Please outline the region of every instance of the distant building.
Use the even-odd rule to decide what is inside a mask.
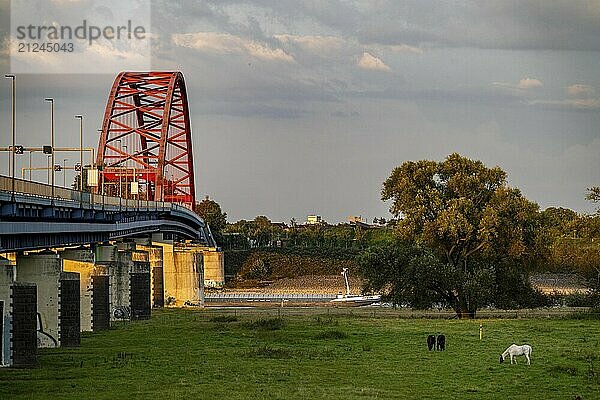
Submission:
[[[308,215],[307,217],[306,224],[309,225],[323,224],[325,222],[321,219],[323,218],[319,215]]]

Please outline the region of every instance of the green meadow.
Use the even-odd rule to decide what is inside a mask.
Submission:
[[[0,399],[363,399],[572,399],[579,395],[583,399],[600,398],[600,320],[556,318],[482,319],[471,321],[444,319],[400,318],[392,313],[351,312],[316,309],[298,314],[272,309],[261,312],[249,310],[232,311],[165,309],[154,312],[151,320],[120,324],[103,333],[83,334],[80,348],[43,349],[39,351],[39,368],[25,370],[0,369]],[[532,364],[528,366],[523,357],[517,358],[518,364],[499,363],[499,354],[512,342],[532,345]],[[446,335],[446,352],[427,351],[426,335],[438,332]],[[479,323],[484,327],[484,340],[479,340]]]

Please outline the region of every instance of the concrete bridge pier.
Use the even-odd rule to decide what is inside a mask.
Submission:
[[[6,258],[0,257],[0,366],[11,366],[11,288],[14,283],[14,268],[10,261]]]
[[[163,260],[163,248],[160,246],[153,245],[150,239],[145,239],[141,240],[136,240],[136,250],[144,251],[148,253],[148,259],[150,270],[151,292],[151,304],[152,308],[159,308],[164,307]]]
[[[107,271],[107,276],[93,279],[95,285],[93,296],[97,294],[101,297],[104,291],[109,294],[103,303],[108,304],[108,327],[114,321],[118,319],[129,319],[129,283],[127,267],[118,262],[118,250],[116,245],[110,244],[99,244],[95,246],[95,265],[103,267]],[[98,291],[95,290],[101,287]]]
[[[16,262],[16,282],[33,283],[37,286],[37,339],[38,347],[58,347],[62,344],[66,346],[75,346],[79,344],[80,321],[79,314],[80,310],[79,273],[63,273],[62,268],[62,262],[57,253],[50,251],[44,251],[25,255],[17,255]]]
[[[81,319],[80,273],[74,272],[63,272],[60,274],[59,287],[59,342],[61,347],[76,347],[80,345]]]
[[[93,291],[92,284],[92,277],[94,274],[94,254],[90,249],[84,248],[68,249],[64,250],[59,253],[63,263],[63,271],[80,273],[80,313],[81,331],[92,332],[92,295]]]
[[[149,319],[150,315],[150,269],[147,252],[137,250],[135,242],[119,242],[115,244],[104,244],[96,246],[96,264],[106,266],[110,279],[110,321],[123,320]]]
[[[218,249],[213,247],[204,247],[202,251],[203,253],[204,277],[204,286],[210,288],[223,288],[225,283],[224,257],[224,253]]]
[[[132,241],[128,242],[119,242],[117,246],[119,250],[120,259],[122,263],[129,263],[129,291],[130,299],[131,319],[136,320],[149,319],[151,315],[151,275],[148,251],[138,250],[136,243]]]
[[[174,248],[174,262],[176,271],[175,276],[180,295],[179,299],[183,303],[177,305],[198,306],[204,306],[204,266],[203,247],[192,243],[178,243]]]
[[[37,323],[37,289],[35,284],[27,283],[13,282],[10,288],[10,335],[8,351],[4,353],[8,357],[9,365],[16,368],[28,368],[37,366],[37,350],[39,343],[37,336],[38,332],[36,329]]]
[[[164,300],[166,306],[179,307],[186,305],[197,306],[204,304],[203,266],[203,261],[202,252],[194,251],[197,246],[193,245],[185,246],[166,239],[161,234],[152,236],[152,245],[161,247],[163,252]]]
[[[37,366],[37,289],[35,284],[15,282],[15,269],[13,263],[0,256],[0,366],[5,367],[9,366],[21,368],[33,367]]]

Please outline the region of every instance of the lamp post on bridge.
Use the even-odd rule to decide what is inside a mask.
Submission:
[[[79,183],[79,187],[80,207],[83,207],[83,175],[84,171],[83,164],[83,115],[75,115],[75,119],[79,119],[80,125],[79,123],[80,143],[80,160]]]
[[[62,166],[63,172],[63,187],[66,188],[66,172],[67,168],[66,163],[68,160],[69,159],[63,159],[63,168]]]
[[[55,163],[54,152],[54,139],[55,135],[54,126],[54,98],[46,98],[43,100],[50,102],[51,108],[51,159],[52,169],[51,174],[52,196],[52,204],[54,204],[55,190],[55,183],[54,179],[55,175],[54,167]]]
[[[12,186],[11,195],[11,201],[14,202],[15,194],[15,141],[16,137],[15,122],[16,106],[15,102],[16,96],[16,76],[11,74],[6,74],[5,78],[12,80],[12,108],[11,112],[12,116],[12,135],[11,158],[11,188]]]
[[[50,163],[51,159],[51,155],[47,155],[47,183],[49,186],[50,182],[50,173],[51,165]]]

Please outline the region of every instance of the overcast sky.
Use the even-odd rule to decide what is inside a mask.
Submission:
[[[274,221],[305,220],[307,214],[321,214],[328,222],[340,222],[350,215],[389,218],[388,205],[380,201],[381,185],[394,167],[407,160],[430,159],[441,160],[453,151],[501,168],[508,172],[509,182],[542,207],[560,206],[591,213],[595,207],[584,199],[586,188],[600,182],[600,1],[378,1],[266,0],[244,1],[198,1],[152,2],[153,70],[182,70],[186,79],[191,111],[197,197],[208,195],[220,203],[231,222],[266,215]],[[104,107],[114,75],[32,75],[18,75],[18,143],[37,146],[49,142],[49,110],[43,98],[52,95],[56,100],[57,146],[77,145],[78,127],[74,114],[85,114],[86,146],[96,146]],[[0,146],[9,145],[9,80],[0,80]],[[0,6],[2,43],[0,73],[9,72],[6,34],[9,24],[9,2],[2,0]],[[67,12],[79,1],[55,0],[54,4]],[[6,156],[0,156],[0,172],[6,173]],[[41,157],[33,163],[46,163]]]

